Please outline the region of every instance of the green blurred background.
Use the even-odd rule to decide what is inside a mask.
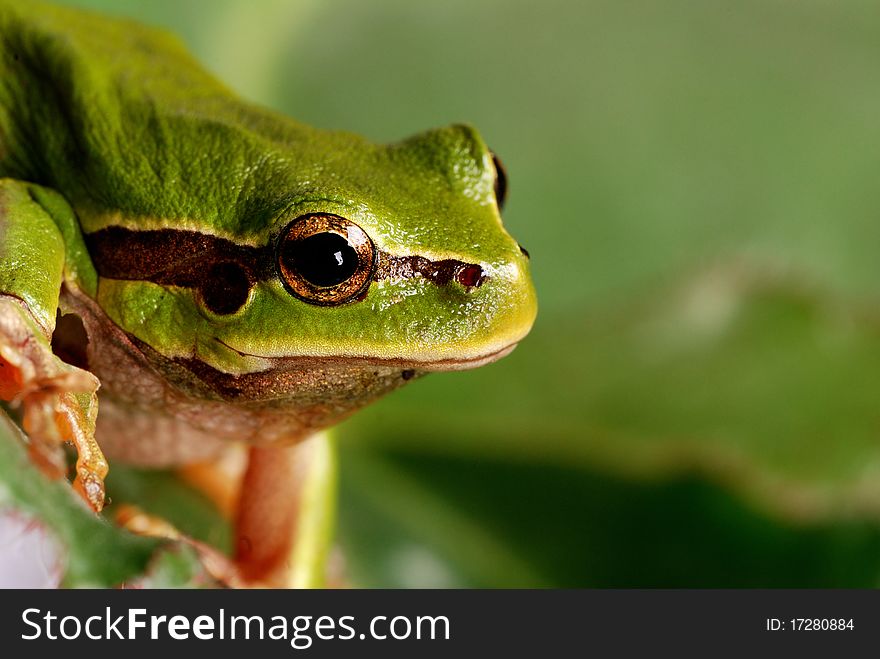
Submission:
[[[478,372],[434,375],[390,397],[342,426],[341,501],[338,536],[351,582],[363,586],[643,586],[880,586],[880,294],[875,255],[880,244],[880,85],[880,11],[868,0],[627,1],[393,0],[68,1],[73,4],[131,16],[178,32],[207,67],[243,95],[315,126],[353,130],[378,141],[394,141],[430,127],[466,120],[476,125],[506,164],[511,182],[505,225],[530,252],[541,308],[534,331],[511,356]]]

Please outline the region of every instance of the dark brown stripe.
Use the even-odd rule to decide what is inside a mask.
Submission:
[[[454,259],[446,259],[438,261],[433,261],[421,256],[411,256],[403,257],[391,255],[384,252],[379,252],[374,280],[401,278],[408,278],[419,275],[439,286],[446,286],[453,278],[457,278],[466,268],[478,268],[480,273],[475,279],[475,283],[463,285],[477,286],[481,285],[485,278],[479,266]]]
[[[99,276],[115,279],[151,281],[155,283],[185,287],[198,287],[211,266],[221,263],[236,263],[249,273],[254,281],[268,279],[274,273],[270,248],[243,246],[226,239],[194,232],[169,229],[137,231],[119,227],[110,227],[85,236],[86,243]]]
[[[241,245],[227,239],[191,231],[168,229],[138,231],[120,227],[109,227],[85,236],[85,240],[98,274],[102,277],[114,279],[148,281],[160,284],[194,288],[201,287],[212,267],[218,264],[235,263],[245,271],[251,281],[263,281],[277,276],[272,245],[257,247]],[[373,280],[408,278],[420,275],[438,286],[444,286],[469,267],[472,271],[480,266],[453,259],[435,261],[419,256],[399,257],[378,250],[376,268]],[[475,286],[481,285],[485,277],[480,273]]]

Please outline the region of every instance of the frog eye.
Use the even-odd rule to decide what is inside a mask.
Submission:
[[[342,217],[330,214],[308,214],[294,220],[281,232],[276,249],[276,263],[282,281],[289,292],[308,303],[323,306],[332,306],[351,301],[361,295],[370,283],[375,263],[375,248],[368,235],[356,224]]]
[[[507,194],[507,181],[506,170],[496,154],[492,153],[492,159],[496,174],[494,188],[496,200],[499,210],[503,209]]]

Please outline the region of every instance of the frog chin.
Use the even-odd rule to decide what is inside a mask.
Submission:
[[[332,426],[360,408],[431,371],[458,370],[476,367],[504,356],[514,348],[515,342],[463,348],[460,356],[429,360],[390,355],[362,356],[285,356],[269,358],[266,370],[243,373],[224,372],[196,357],[168,357],[116,325],[94,301],[72,287],[62,287],[64,306],[80,318],[88,340],[84,347],[86,363],[101,382],[97,437],[109,457],[151,466],[171,466],[205,459],[225,449],[230,441],[264,445],[291,445],[324,428]]]

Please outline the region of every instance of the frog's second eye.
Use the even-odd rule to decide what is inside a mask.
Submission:
[[[277,245],[276,260],[280,277],[288,291],[308,303],[325,306],[339,305],[352,300],[361,295],[369,285],[375,265],[375,249],[371,240],[358,225],[342,217],[329,214],[308,214],[295,219],[282,231]]]
[[[507,194],[507,181],[506,170],[498,157],[492,152],[492,159],[496,174],[494,188],[496,200],[499,210],[503,209]]]

